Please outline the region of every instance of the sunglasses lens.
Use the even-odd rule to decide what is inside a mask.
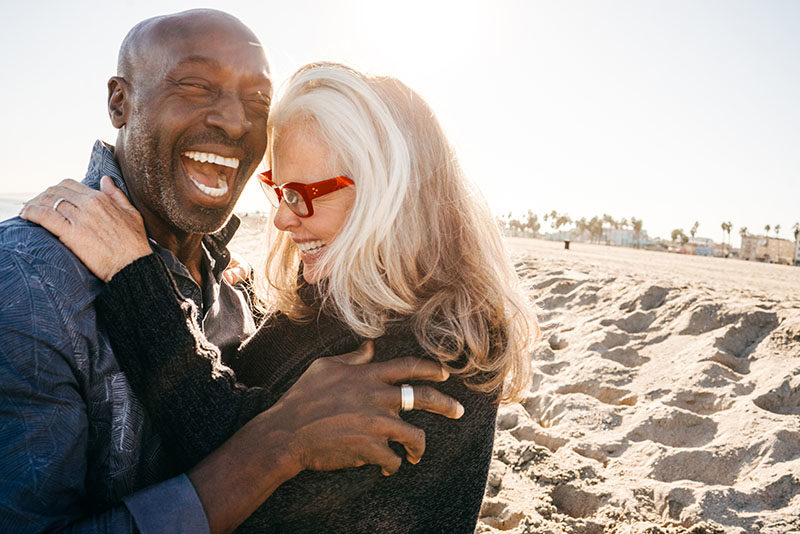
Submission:
[[[308,210],[305,201],[300,193],[290,188],[285,188],[283,191],[283,197],[290,210],[299,216],[303,217],[308,215]]]
[[[270,186],[262,181],[260,183],[261,187],[269,201],[272,206],[277,208],[280,204],[280,200],[275,190]]]

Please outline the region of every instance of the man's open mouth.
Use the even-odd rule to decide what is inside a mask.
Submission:
[[[186,151],[181,154],[181,159],[185,170],[190,180],[201,192],[210,197],[215,198],[222,197],[228,193],[230,184],[239,166],[239,159],[234,157],[225,157],[215,153],[194,151]]]

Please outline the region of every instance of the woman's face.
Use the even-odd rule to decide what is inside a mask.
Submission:
[[[355,192],[352,186],[313,199],[313,216],[302,218],[296,215],[287,207],[285,202],[281,202],[274,219],[274,224],[279,230],[287,232],[299,250],[304,265],[303,274],[307,283],[315,284],[326,275],[316,268],[317,260],[339,233],[355,200]],[[336,169],[331,165],[333,160],[331,152],[308,125],[302,121],[290,123],[279,130],[273,150],[273,179],[276,185],[281,185],[289,182],[312,183],[338,176]]]

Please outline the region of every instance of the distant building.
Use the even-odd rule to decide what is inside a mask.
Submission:
[[[712,238],[696,237],[691,239],[685,248],[687,249],[687,253],[706,256],[719,256],[723,255],[723,247],[717,248]]]
[[[765,236],[746,235],[742,237],[741,255],[742,259],[786,264],[791,266],[797,259],[798,250],[798,245],[786,239],[776,238]]]
[[[632,230],[628,229],[617,229],[610,227],[604,227],[602,235],[597,237],[597,242],[602,243],[620,246],[635,247],[655,244],[657,242],[649,237],[646,230],[642,230],[638,235]],[[545,239],[556,241],[569,240],[583,242],[594,242],[595,240],[588,231],[580,232],[576,229],[562,230],[546,234]]]
[[[796,238],[795,248],[794,265],[796,266],[800,266],[800,234],[799,232]]]

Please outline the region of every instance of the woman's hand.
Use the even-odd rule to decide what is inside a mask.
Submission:
[[[242,256],[237,253],[232,251],[230,254],[230,262],[223,274],[223,276],[230,285],[233,286],[239,283],[246,283],[252,277],[252,268],[248,261]]]
[[[107,282],[121,269],[135,260],[152,252],[149,244],[141,215],[130,203],[122,191],[115,187],[108,175],[101,178],[101,191],[97,191],[73,180],[67,179],[49,188],[25,204],[20,213],[21,218],[41,225],[59,238],[87,267],[97,277]]]

